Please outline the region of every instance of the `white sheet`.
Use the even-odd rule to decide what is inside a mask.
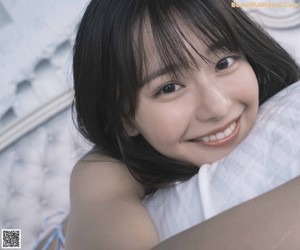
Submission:
[[[260,108],[256,124],[248,136],[230,155],[215,163],[203,165],[194,177],[183,183],[179,183],[174,187],[160,190],[150,197],[146,198],[144,202],[157,228],[161,241],[194,225],[238,204],[255,197],[284,183],[300,174],[300,81],[281,91],[273,97]]]

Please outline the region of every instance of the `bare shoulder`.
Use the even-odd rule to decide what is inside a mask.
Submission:
[[[132,249],[149,249],[158,243],[158,237],[155,228],[147,211],[144,207],[141,200],[144,194],[142,186],[133,178],[126,166],[118,161],[102,155],[93,153],[88,155],[80,160],[74,168],[71,176],[70,193],[71,206],[66,235],[66,250],[89,249],[116,249],[123,250]]]
[[[143,187],[140,183],[136,181],[127,168],[123,163],[110,157],[101,155],[98,153],[89,154],[78,161],[74,168],[72,172],[71,179],[71,193],[72,190],[76,191],[76,195],[79,196],[81,192],[84,192],[83,198],[88,199],[87,194],[92,198],[95,198],[95,196],[101,196],[98,198],[105,198],[106,195],[131,196],[129,197],[135,198],[142,199],[144,195]]]

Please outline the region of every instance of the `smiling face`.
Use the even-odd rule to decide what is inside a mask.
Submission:
[[[149,62],[148,74],[144,76],[145,85],[141,89],[138,95],[138,102],[134,122],[136,133],[140,133],[156,150],[165,156],[199,166],[216,161],[229,154],[248,134],[255,122],[258,109],[258,83],[253,69],[242,54],[225,50],[210,49],[190,33],[186,31],[186,35],[194,48],[187,43],[186,46],[196,62],[197,67],[186,69],[178,65],[179,73],[177,77],[170,73],[166,67],[162,67],[157,58],[154,47],[150,41],[146,45]],[[152,34],[148,31],[147,35]],[[151,39],[144,40],[151,41]]]

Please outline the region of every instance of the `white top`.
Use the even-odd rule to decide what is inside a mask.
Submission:
[[[178,184],[173,187],[157,191],[154,195],[146,198],[144,203],[150,214],[162,240],[167,238],[236,205],[255,197],[284,183],[300,174],[300,82],[297,82],[277,94],[260,107],[256,124],[248,136],[231,154],[215,163],[203,165],[197,174],[189,180]]]

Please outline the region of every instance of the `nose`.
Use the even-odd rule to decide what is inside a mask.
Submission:
[[[202,121],[213,120],[217,121],[223,119],[229,113],[232,103],[232,101],[225,87],[219,85],[215,82],[210,82],[210,83],[202,85],[199,91],[199,95],[197,95],[198,100],[197,101],[198,105],[196,114],[197,118]]]

